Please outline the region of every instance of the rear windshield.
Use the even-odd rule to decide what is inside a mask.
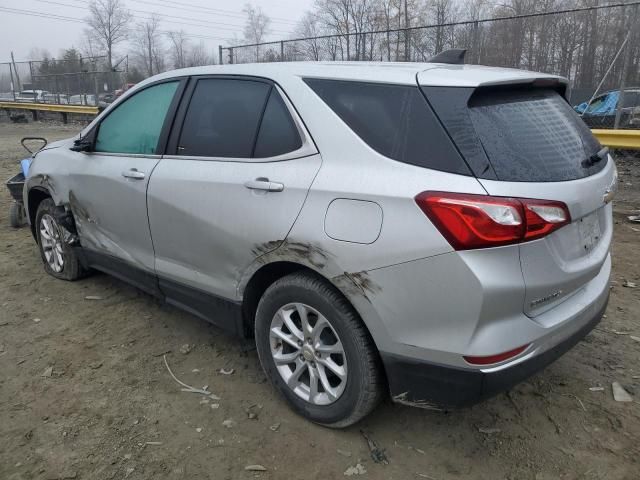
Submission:
[[[593,165],[584,161],[601,150],[601,146],[583,122],[559,93],[551,89],[514,88],[508,89],[481,89],[470,95],[457,95],[457,103],[443,103],[441,97],[434,97],[435,91],[427,92],[427,96],[432,102],[438,114],[444,109],[458,109],[458,114],[453,114],[443,111],[440,117],[452,136],[462,141],[455,141],[465,157],[473,157],[478,161],[472,162],[481,167],[480,156],[486,157],[488,164],[479,171],[474,171],[478,177],[506,181],[518,181],[541,182],[573,180],[589,176],[603,169],[607,161],[601,161]]]
[[[310,88],[367,144],[382,155],[401,162],[447,172],[470,175],[471,173],[417,86],[382,84],[364,82],[315,79],[304,79]]]

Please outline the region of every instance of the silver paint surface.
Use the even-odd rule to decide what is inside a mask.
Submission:
[[[374,202],[340,198],[332,201],[328,206],[325,218],[325,231],[328,236],[335,240],[365,244],[370,244],[375,242],[379,236],[382,228],[383,218],[383,212],[380,206]]]

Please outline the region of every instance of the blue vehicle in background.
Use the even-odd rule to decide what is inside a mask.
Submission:
[[[595,97],[591,103],[584,102],[574,107],[574,109],[582,118],[590,128],[613,128],[616,114],[620,98],[620,90],[612,90]],[[640,88],[630,88],[624,90],[624,95],[620,123],[620,128],[640,128]]]

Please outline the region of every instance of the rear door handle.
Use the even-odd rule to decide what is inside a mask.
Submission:
[[[134,168],[122,172],[122,176],[126,178],[138,180],[141,180],[145,178],[145,173],[141,172]]]
[[[284,189],[284,184],[276,182],[271,182],[268,178],[260,177],[254,180],[248,181],[244,183],[245,187],[252,190],[260,190],[272,192],[282,192]]]

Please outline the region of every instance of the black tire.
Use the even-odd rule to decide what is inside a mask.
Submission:
[[[63,263],[60,271],[55,271],[46,259],[42,238],[41,228],[41,224],[43,216],[47,215],[54,220],[56,228],[63,234],[67,231],[55,221],[57,209],[52,199],[48,198],[39,203],[36,215],[35,228],[39,250],[43,261],[44,267],[46,272],[56,278],[71,281],[79,279],[87,275],[88,271],[82,266],[76,250],[65,241],[62,241],[62,251]]]
[[[297,413],[313,422],[332,428],[344,428],[357,422],[370,413],[382,398],[383,377],[378,354],[370,335],[360,318],[353,308],[339,292],[321,277],[308,273],[294,273],[276,281],[266,290],[259,303],[256,314],[255,335],[258,355],[262,366],[267,376],[275,387],[285,398]],[[342,342],[348,368],[346,384],[342,393],[334,402],[327,405],[316,405],[301,398],[287,385],[277,369],[271,352],[270,339],[271,322],[278,310],[285,305],[298,302],[306,304],[319,312],[328,320]]]
[[[25,225],[26,217],[24,207],[21,203],[16,202],[12,202],[10,206],[9,219],[11,227],[15,228],[19,228]]]

